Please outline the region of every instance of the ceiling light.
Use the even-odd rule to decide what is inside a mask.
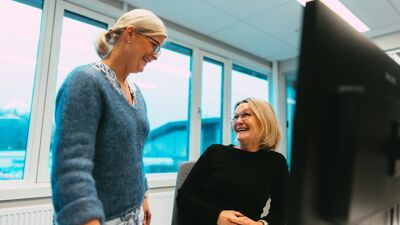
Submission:
[[[319,0],[323,3],[352,26],[359,32],[365,32],[371,30],[359,19],[349,10],[338,0]],[[306,2],[311,1],[313,0],[297,0],[298,2],[304,6],[305,6]]]
[[[313,1],[311,0],[297,0],[304,8],[306,4],[306,2]]]

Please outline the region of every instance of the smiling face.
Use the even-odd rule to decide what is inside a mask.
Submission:
[[[127,66],[127,70],[132,73],[142,72],[147,64],[153,61],[158,59],[158,54],[157,49],[164,43],[165,37],[161,35],[155,36],[150,37],[143,34],[132,31],[131,36],[131,41],[127,42],[127,47],[126,56],[128,61]]]
[[[248,103],[241,103],[236,109],[234,114],[233,127],[234,133],[235,131],[236,138],[240,144],[240,147],[245,150],[252,151],[258,151],[261,141],[260,136],[261,138],[261,129],[260,124],[254,114],[250,108]]]

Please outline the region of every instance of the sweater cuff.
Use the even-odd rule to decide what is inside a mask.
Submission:
[[[84,198],[77,201],[72,202],[58,212],[56,216],[56,220],[58,225],[71,225],[82,224],[90,220],[95,219],[99,219],[101,222],[101,224],[104,224],[105,218],[103,207],[101,201],[96,198]]]

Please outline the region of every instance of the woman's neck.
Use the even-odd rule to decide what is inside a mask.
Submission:
[[[127,73],[125,68],[115,60],[114,60],[110,57],[107,58],[102,60],[102,62],[106,64],[116,75],[116,78],[120,84],[124,84],[126,80],[127,76],[128,78],[129,73]]]
[[[252,144],[240,143],[239,145],[240,149],[251,152],[257,152],[259,149],[259,145],[257,144]]]

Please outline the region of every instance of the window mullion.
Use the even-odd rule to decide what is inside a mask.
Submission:
[[[231,123],[230,119],[231,113],[231,102],[231,91],[232,69],[232,62],[233,61],[229,60],[225,63],[224,73],[223,84],[223,92],[224,90],[223,97],[223,124],[222,128],[223,130],[222,143],[226,145],[231,143]]]
[[[201,134],[200,136],[201,128],[201,90],[202,68],[202,58],[200,50],[197,48],[193,48],[192,69],[193,67],[192,74],[191,85],[190,114],[190,130],[189,135],[190,133],[189,144],[189,160],[197,160],[200,155],[200,145],[201,139],[200,141]]]
[[[50,41],[52,22],[50,18],[54,12],[54,1],[44,1],[41,18],[41,24],[39,36],[38,50],[37,55],[33,90],[32,95],[31,113],[29,123],[29,128],[25,159],[24,173],[23,182],[26,184],[34,184],[36,181],[40,143],[42,129],[41,124],[43,119],[44,101],[46,78]]]
[[[49,174],[49,155],[51,152],[51,143],[53,126],[55,103],[56,94],[58,89],[59,82],[62,82],[66,74],[60,72],[60,68],[69,67],[62,63],[73,63],[75,67],[84,64],[89,63],[99,59],[98,58],[94,59],[92,55],[96,55],[92,46],[92,39],[97,37],[91,38],[88,43],[85,36],[83,36],[79,39],[89,44],[93,54],[86,57],[87,62],[83,61],[78,63],[79,65],[75,65],[77,62],[69,62],[74,53],[71,54],[71,51],[63,52],[66,48],[65,43],[68,39],[63,40],[63,29],[67,29],[67,32],[71,32],[70,26],[64,27],[65,23],[65,20],[78,22],[93,27],[101,27],[101,29],[107,29],[107,26],[116,21],[112,19],[69,3],[59,0],[58,0],[54,18],[52,42],[50,55],[46,93],[42,135],[40,147],[41,151],[39,160],[38,175],[38,182],[49,182],[50,179]],[[80,54],[79,50],[75,54]],[[79,46],[82,48],[87,48],[83,46]],[[73,44],[76,42],[72,40]],[[82,32],[80,35],[84,35]],[[71,71],[73,68],[69,68]],[[65,72],[69,73],[70,71]]]
[[[52,121],[54,113],[53,108],[53,104],[55,92],[55,85],[57,77],[57,66],[59,59],[59,55],[61,35],[62,28],[63,8],[63,3],[61,0],[57,0],[55,6],[55,13],[53,13],[53,23],[51,29],[53,34],[49,37],[51,40],[51,46],[47,49],[50,49],[48,63],[48,67],[46,73],[46,84],[43,86],[45,90],[44,96],[44,105],[42,125],[42,131],[40,139],[40,153],[38,161],[37,174],[37,183],[45,182],[49,182],[49,178],[47,170],[48,162],[48,157],[50,149],[51,129]]]

